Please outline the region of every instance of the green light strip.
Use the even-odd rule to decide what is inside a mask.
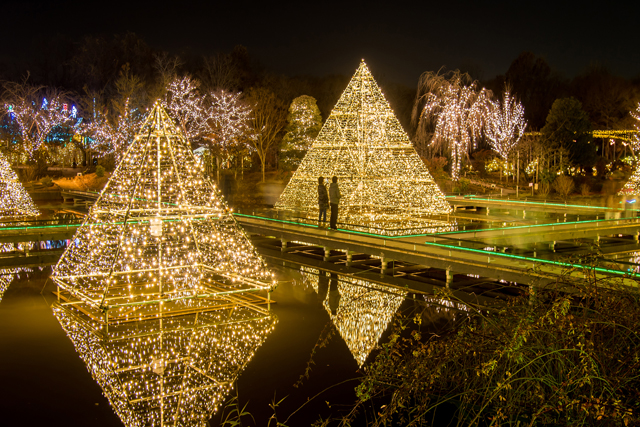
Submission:
[[[478,232],[491,231],[504,230],[517,229],[537,227],[552,226],[557,225],[582,224],[599,222],[614,221],[620,221],[625,219],[603,219],[599,220],[595,220],[575,221],[567,222],[549,223],[515,226],[483,229],[467,230],[454,231],[448,232],[432,233],[429,235],[434,235],[457,234]],[[635,219],[634,217],[629,219]],[[507,220],[502,222],[508,222]]]
[[[418,237],[422,237],[429,236],[436,233],[419,234],[411,235],[386,236],[384,235],[340,228],[338,230],[349,233],[370,236],[380,238],[396,239],[403,238]],[[244,217],[270,221],[284,223],[297,225],[305,227],[316,228],[321,229],[318,225],[296,222],[289,220],[285,220],[265,217],[254,215],[245,214],[237,213],[233,213],[234,216]]]
[[[517,200],[491,199],[481,198],[477,196],[473,195],[469,195],[462,198],[468,198],[472,200],[500,202],[509,203],[530,205],[545,206],[556,206],[570,208],[576,207],[577,208],[595,209],[602,210],[614,210],[614,208],[596,206],[578,205],[572,205],[557,203],[546,203],[523,201]]]
[[[89,223],[85,224],[81,223],[66,225],[59,225],[37,226],[13,227],[0,227],[0,231],[5,230],[25,230],[23,231],[47,228],[78,227],[85,225],[91,226],[96,225],[121,225],[126,223],[119,221],[121,222],[107,223]],[[146,220],[144,221],[127,221],[126,224],[142,224],[151,222]],[[184,221],[180,219],[170,219],[168,220],[162,220],[162,222],[169,222]],[[203,220],[206,218],[193,218],[196,221]],[[211,216],[207,218],[215,219],[219,219],[219,217],[213,217]]]
[[[622,272],[617,270],[613,270],[600,267],[591,267],[578,264],[572,264],[563,262],[547,260],[503,253],[462,247],[442,244],[429,242],[424,242],[425,244],[449,249],[478,253],[489,256],[494,256],[510,258],[527,261],[543,263],[567,267],[591,268],[594,270],[600,272],[617,274],[618,275],[625,275],[630,273],[628,272]],[[637,275],[634,271],[633,275]]]

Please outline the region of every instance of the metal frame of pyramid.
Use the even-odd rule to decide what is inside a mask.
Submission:
[[[79,306],[54,303],[53,312],[70,339],[94,379],[100,386],[115,412],[126,426],[152,426],[205,425],[222,403],[247,364],[275,327],[277,318],[266,310],[256,306],[237,305],[214,311],[197,312],[187,315],[141,321],[133,323],[122,323],[106,331],[102,324],[86,316]]]
[[[254,304],[260,301],[269,303],[255,291],[270,291],[276,282],[244,232],[239,226],[213,183],[203,175],[203,166],[195,159],[188,142],[160,105],[156,104],[150,113],[94,205],[54,269],[52,278],[58,287],[58,297],[66,303],[81,306],[86,314],[107,324],[181,314],[206,309],[217,309],[229,304]]]
[[[0,152],[0,217],[38,216],[40,214],[32,199],[26,191],[24,187],[20,182],[17,175],[13,170],[4,155]]]
[[[322,176],[329,180],[336,175],[342,195],[340,217],[345,218],[357,212],[385,221],[403,220],[412,215],[448,214],[451,208],[414,148],[363,60],[325,123],[315,141],[291,179],[275,206],[276,208],[318,212],[317,193],[318,177]]]

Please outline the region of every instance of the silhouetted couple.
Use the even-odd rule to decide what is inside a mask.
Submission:
[[[330,223],[329,228],[333,230],[337,229],[338,208],[338,204],[341,197],[337,182],[338,178],[333,175],[328,194],[324,182],[324,177],[318,177],[318,186],[319,220],[319,225],[324,225],[321,223],[326,223],[326,217],[327,205],[330,205],[331,212],[330,217]]]

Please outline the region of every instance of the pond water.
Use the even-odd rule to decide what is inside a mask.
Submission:
[[[275,268],[280,284],[272,294],[271,314],[275,315],[274,328],[249,350],[253,355],[245,366],[230,368],[239,348],[233,346],[206,350],[218,353],[217,367],[231,370],[224,378],[233,379],[233,390],[219,388],[225,403],[235,396],[253,418],[243,418],[244,425],[266,426],[274,412],[269,405],[284,398],[276,411],[279,420],[290,425],[308,425],[319,418],[339,414],[354,398],[355,379],[378,343],[385,340],[389,322],[394,314],[409,309],[419,300],[423,304],[428,298],[317,270]],[[4,419],[15,420],[10,425],[69,425],[114,426],[123,424],[104,394],[110,395],[118,407],[116,392],[104,393],[89,371],[100,374],[100,358],[105,358],[104,349],[94,342],[95,358],[87,367],[80,356],[86,357],[82,346],[92,346],[87,334],[67,322],[64,328],[71,332],[68,336],[54,314],[51,306],[56,301],[55,288],[49,277],[51,268],[7,272],[1,277],[6,289],[0,301],[0,375],[2,382],[0,405]],[[146,383],[139,376],[134,383],[144,391],[157,386],[161,377],[166,390],[161,392],[168,396],[170,362],[156,362],[145,374]],[[232,408],[223,402],[208,424],[217,426]],[[429,320],[435,322],[449,318],[451,314],[436,303]],[[310,375],[298,387],[294,387],[307,368],[313,353]],[[163,410],[165,415],[175,409],[170,406],[179,400],[166,398]],[[133,346],[133,359],[149,350]],[[326,334],[334,327],[337,332],[325,341]],[[152,419],[158,411],[156,407],[147,412]],[[144,341],[144,337],[132,339],[129,344]],[[126,386],[120,371],[118,379]],[[165,334],[165,347],[169,335]],[[202,425],[195,421],[191,425]]]

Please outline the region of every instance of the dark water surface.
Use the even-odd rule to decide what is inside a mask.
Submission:
[[[317,280],[319,275],[279,269],[280,284],[271,297],[278,302],[271,307],[278,320],[274,329],[241,374],[229,398],[237,394],[240,404],[254,417],[243,419],[243,425],[266,426],[274,411],[268,405],[274,400],[285,399],[276,410],[279,421],[292,425],[308,425],[318,418],[337,414],[347,404],[353,401],[355,381],[349,381],[339,386],[334,385],[358,377],[359,363],[356,358],[364,358],[358,348],[371,347],[386,327],[387,319],[377,319],[376,292],[366,288],[364,299],[369,308],[363,314],[352,307],[363,307],[363,293],[349,283],[345,284],[340,279],[341,298],[336,302],[336,282],[323,275],[323,279]],[[50,306],[55,300],[53,283],[48,279],[50,268],[15,274],[0,302],[0,411],[4,425],[118,426],[122,424],[53,314]],[[315,352],[310,376],[298,389],[293,386],[305,371],[315,345],[332,320],[341,331]],[[230,408],[223,405],[209,424],[215,426]],[[387,311],[394,311],[406,296],[392,294],[393,303]],[[330,304],[339,306],[339,315],[332,317]],[[384,295],[381,301],[387,301],[389,297]],[[373,336],[372,329],[379,329]]]

